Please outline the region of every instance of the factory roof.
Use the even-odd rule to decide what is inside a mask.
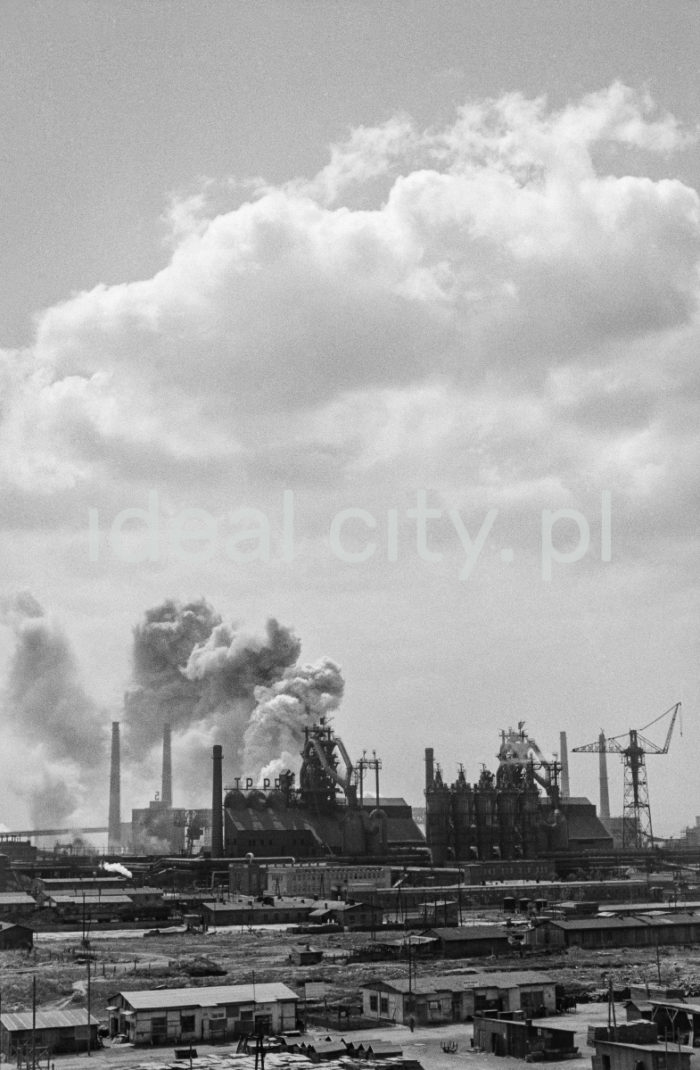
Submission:
[[[11,904],[36,905],[36,901],[34,897],[25,892],[19,891],[11,891],[9,892],[0,892],[0,906]]]
[[[271,1003],[281,1001],[298,1000],[298,995],[285,985],[277,983],[233,985],[158,990],[122,991],[110,997],[110,1002],[119,996],[136,1011],[154,1009],[184,1007],[205,1007],[244,1003]]]
[[[42,1010],[38,1009],[36,1013],[36,1029],[74,1028],[78,1026],[86,1026],[88,1022],[88,1015],[86,1009]],[[1,1013],[0,1020],[2,1027],[9,1032],[31,1030],[33,1023],[33,1014],[31,1011],[18,1013]],[[90,1015],[89,1024],[95,1026],[99,1025],[98,1019]]]

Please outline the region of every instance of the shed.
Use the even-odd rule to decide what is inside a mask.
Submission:
[[[29,950],[33,947],[34,937],[34,931],[29,927],[9,922],[0,922],[0,950],[21,949]]]
[[[528,1056],[546,1060],[557,1060],[576,1057],[578,1050],[574,1043],[576,1028],[562,1028],[559,1024],[550,1025],[514,1017],[512,1013],[494,1016],[474,1016],[474,1045],[487,1052],[501,1056],[513,1056],[525,1060]]]
[[[293,946],[290,950],[289,958],[296,965],[300,966],[317,964],[323,960],[323,949],[313,947],[309,944],[303,945]]]
[[[86,1009],[65,1009],[63,1010],[37,1010],[36,1015],[33,1045],[37,1048],[47,1049],[50,1055],[62,1053],[74,1053],[88,1050],[88,1044],[93,1051],[97,1046],[98,1019],[88,1015]],[[8,1060],[14,1058],[20,1050],[32,1042],[33,1012],[3,1013],[0,1017],[0,1048]]]
[[[498,926],[484,925],[455,927],[439,927],[425,930],[424,935],[433,938],[437,941],[437,948],[440,955],[445,958],[459,958],[484,955],[512,954],[513,950],[508,933]]]

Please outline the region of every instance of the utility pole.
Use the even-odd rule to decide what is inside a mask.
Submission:
[[[87,1014],[87,1056],[91,1057],[91,968],[90,953],[88,949],[86,954],[87,976],[86,996]]]

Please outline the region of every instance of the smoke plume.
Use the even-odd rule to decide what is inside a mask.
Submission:
[[[170,600],[148,611],[134,630],[133,666],[135,686],[127,693],[125,702],[129,750],[136,756],[161,745],[163,723],[171,724],[177,778],[193,785],[207,783],[209,750],[213,742],[223,742],[229,758],[241,757],[248,720],[256,704],[256,689],[272,686],[297,659],[301,643],[291,630],[270,618],[260,634],[236,624],[224,622],[208,602],[202,599],[184,605]]]
[[[127,878],[131,878],[133,875],[129,869],[120,863],[114,862],[101,862],[101,867],[104,871],[118,874]]]
[[[344,681],[339,666],[326,657],[314,665],[294,666],[286,669],[281,679],[270,686],[256,689],[255,697],[257,704],[250,717],[244,736],[244,768],[258,774],[259,779],[276,775],[285,767],[297,768],[299,764],[299,751],[304,741],[304,728],[313,724],[339,706],[344,690]]]
[[[12,737],[13,747],[4,748],[14,758],[13,767],[6,771],[16,792],[27,799],[33,828],[61,826],[83,806],[106,757],[105,718],[83,688],[68,639],[58,625],[47,616],[41,606],[29,592],[23,592],[1,605],[3,622],[15,631],[15,647],[2,700],[5,732]],[[21,764],[21,775],[14,771]]]

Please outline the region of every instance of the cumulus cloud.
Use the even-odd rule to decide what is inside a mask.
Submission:
[[[694,364],[676,359],[677,347],[697,344],[698,259],[700,255],[700,202],[696,191],[678,180],[623,172],[625,151],[664,159],[683,150],[695,135],[648,97],[618,83],[557,109],[515,93],[466,103],[447,127],[421,130],[406,115],[351,131],[318,174],[274,187],[259,182],[243,203],[207,214],[208,185],[169,206],[174,246],[170,261],[153,278],[80,292],[41,314],[31,352],[8,355],[2,366],[8,391],[0,428],[5,486],[51,500],[61,493],[100,501],[116,484],[125,494],[157,482],[170,506],[195,492],[217,497],[233,469],[255,497],[286,479],[333,488],[345,480],[373,482],[397,460],[393,479],[423,475],[493,488],[506,500],[558,483],[563,497],[575,496],[582,463],[642,492],[653,464],[645,451],[675,434],[658,389],[666,373],[675,377],[674,391],[698,393]]]

